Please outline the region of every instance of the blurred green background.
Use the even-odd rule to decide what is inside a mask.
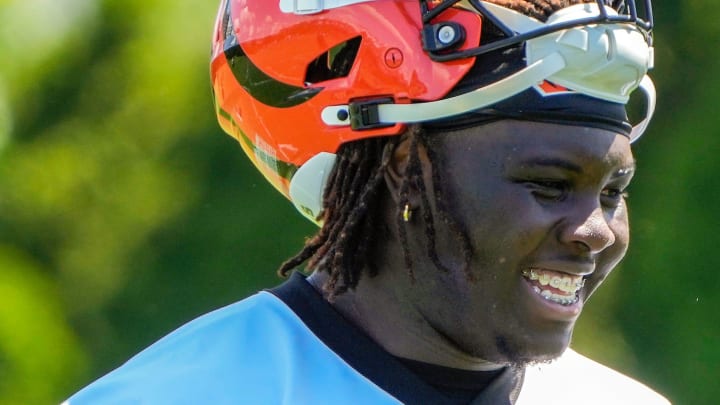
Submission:
[[[297,250],[314,229],[252,169],[236,142],[222,133],[215,121],[209,87],[208,55],[217,1],[171,0],[0,0],[0,404],[55,404],[188,319],[277,283],[276,265]],[[678,404],[715,404],[720,396],[720,323],[718,205],[720,201],[720,114],[718,110],[720,47],[720,2],[713,0],[656,2],[656,69],[653,74],[659,93],[659,109],[649,131],[635,147],[640,170],[630,193],[633,240],[629,255],[590,304],[576,332],[575,348],[652,386]]]

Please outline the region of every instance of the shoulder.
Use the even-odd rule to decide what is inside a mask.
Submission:
[[[271,404],[291,403],[298,398],[302,403],[323,404],[337,404],[347,400],[347,393],[355,393],[375,404],[396,404],[394,399],[360,374],[324,344],[284,302],[269,292],[263,292],[195,319],[155,343],[119,367],[74,395],[63,405],[100,404],[234,404],[238,403]]]
[[[560,358],[548,364],[535,365],[526,369],[525,380],[516,405],[543,404],[551,403],[559,405],[580,403],[587,404],[621,404],[668,405],[669,401],[643,384],[608,367],[594,361],[572,350],[568,349]]]
[[[138,354],[119,367],[70,398],[69,404],[100,403],[197,403],[201,402],[222,403],[214,395],[221,392],[225,399],[241,393],[238,381],[269,373],[283,361],[276,355],[283,352],[277,345],[286,344],[282,337],[292,333],[299,323],[289,309],[269,293],[259,293],[249,298],[199,317],[174,331]]]

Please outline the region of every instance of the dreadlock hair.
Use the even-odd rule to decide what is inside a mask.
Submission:
[[[362,268],[366,265],[366,259],[372,236],[377,230],[377,222],[368,219],[375,218],[379,200],[379,189],[384,177],[384,171],[390,161],[392,146],[397,140],[388,138],[373,138],[365,140],[352,142],[342,145],[338,151],[336,162],[329,176],[323,197],[322,227],[316,235],[307,241],[304,248],[297,254],[282,264],[278,272],[285,277],[293,268],[308,260],[307,267],[330,273],[330,278],[325,287],[332,295],[336,295],[356,286],[360,278]],[[369,269],[372,275],[376,273],[376,269]]]
[[[281,276],[285,276],[296,267],[307,261],[307,267],[318,271],[327,272],[330,276],[324,287],[330,299],[356,286],[365,270],[369,276],[377,275],[377,270],[370,261],[375,236],[381,229],[380,201],[384,184],[384,175],[400,137],[380,137],[350,142],[342,145],[338,151],[336,163],[329,176],[323,197],[322,227],[317,234],[308,240],[302,250],[282,264],[278,271]],[[417,190],[421,197],[421,212],[424,220],[428,256],[439,269],[447,270],[438,257],[435,242],[435,222],[423,177],[423,172],[419,156],[419,145],[426,146],[425,133],[419,126],[411,126],[407,134],[410,145],[408,164],[400,186],[400,198],[395,211],[396,225],[403,249],[405,263],[410,277],[414,277],[406,229],[407,225],[403,219],[403,209],[408,202],[411,189]],[[454,230],[463,247],[464,255],[468,262],[472,254],[468,239],[447,213],[437,171],[433,170],[433,189],[437,208],[442,220]]]
[[[374,249],[374,236],[383,231],[379,209],[384,190],[384,174],[401,137],[378,137],[343,143],[336,154],[337,160],[329,176],[323,197],[322,227],[315,235],[307,240],[302,250],[282,264],[277,273],[284,278],[295,268],[306,262],[307,268],[326,273],[330,276],[323,288],[329,299],[355,288],[365,272],[371,277],[377,274],[378,270],[369,259]],[[404,261],[409,277],[414,278],[413,266],[403,209],[408,204],[411,189],[420,195],[420,210],[425,228],[425,243],[428,257],[440,271],[449,271],[437,255],[435,227],[436,223],[425,183],[419,152],[421,145],[435,169],[442,163],[434,150],[427,132],[419,126],[410,126],[406,134],[409,144],[408,164],[399,188],[399,199],[395,211],[395,225],[402,248]],[[473,253],[469,239],[463,227],[449,213],[446,196],[441,187],[440,170],[432,170],[432,189],[434,207],[444,225],[451,231],[464,261],[463,269],[469,281],[474,279],[469,266]],[[489,0],[495,3],[544,21],[556,10],[575,4],[591,2],[596,0]],[[625,0],[603,0],[607,3],[623,3]],[[482,29],[494,30],[488,24]]]

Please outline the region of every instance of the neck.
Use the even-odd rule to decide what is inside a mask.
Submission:
[[[392,286],[397,286],[395,278],[403,277],[409,281],[409,276],[403,271],[384,271],[380,270],[376,277],[364,277],[356,288],[336,297],[330,304],[347,319],[362,330],[389,353],[394,356],[431,364],[452,368],[477,371],[497,370],[505,365],[490,362],[466,353],[459,349],[455,343],[436,331],[419,310],[405,299],[399,299]],[[322,293],[322,286],[329,276],[324,273],[314,272],[308,279],[315,289]],[[412,288],[412,283],[408,281],[401,282],[401,288]],[[397,276],[393,273],[403,273]],[[400,269],[405,269],[401,264]]]

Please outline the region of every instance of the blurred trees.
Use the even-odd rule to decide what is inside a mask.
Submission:
[[[56,403],[188,319],[277,283],[274,270],[314,229],[256,173],[233,140],[222,134],[215,122],[209,86],[208,61],[210,33],[218,4],[198,1],[68,0],[0,1],[0,372],[0,405]],[[714,213],[720,192],[718,153],[720,140],[718,115],[714,110],[720,83],[715,74],[720,58],[720,29],[712,20],[720,5],[702,0],[678,7],[674,2],[657,3],[657,67],[653,75],[661,100],[653,125],[636,147],[640,171],[631,190],[633,242],[628,258],[593,300],[576,333],[575,347],[650,384],[678,403],[708,404],[720,394],[714,380],[720,362],[718,308],[718,221]]]

